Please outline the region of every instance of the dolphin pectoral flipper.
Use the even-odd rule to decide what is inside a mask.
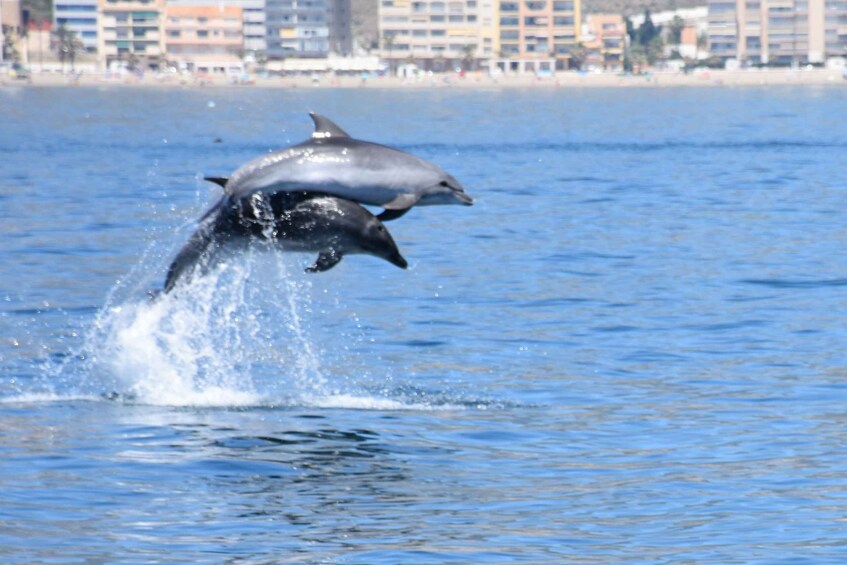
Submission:
[[[350,138],[350,136],[341,128],[329,119],[313,112],[310,112],[310,116],[314,122],[315,126],[315,130],[312,135],[312,138],[316,140],[330,138]]]
[[[333,250],[328,251],[321,251],[315,263],[306,269],[307,273],[323,272],[329,270],[341,261],[342,256]]]
[[[406,209],[386,210],[376,216],[380,221],[385,222],[397,219],[401,217],[407,213],[411,208],[404,208]]]

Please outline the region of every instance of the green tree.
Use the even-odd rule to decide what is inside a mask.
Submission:
[[[686,23],[679,15],[675,15],[669,26],[668,40],[670,45],[679,45],[681,42],[681,35]]]
[[[476,50],[477,46],[473,44],[467,44],[462,48],[463,58],[462,57],[463,68],[467,71],[473,70],[474,62],[474,54]]]
[[[629,18],[625,18],[627,33],[630,39],[629,52],[625,55],[624,66],[625,70],[630,70],[635,66],[641,67],[646,64],[652,65],[657,61],[662,59],[664,50],[664,42],[661,36],[662,26],[656,26],[652,20],[649,8],[644,10],[644,21],[640,27],[636,29]]]
[[[15,62],[20,62],[20,54],[17,49],[16,45],[18,36],[13,27],[14,26],[4,25],[2,27],[3,42],[2,49],[3,60],[11,60]]]
[[[586,48],[582,42],[577,42],[570,50],[569,57],[570,55],[570,63],[571,67],[577,69],[581,69],[587,57],[588,53]]]
[[[82,43],[76,36],[75,32],[67,29],[65,25],[61,24],[53,33],[51,39],[51,48],[56,51],[62,65],[63,73],[66,60],[70,63],[71,69],[73,72],[76,57],[78,53],[84,50]]]
[[[390,75],[394,76],[395,72],[395,62],[392,57],[393,53],[393,50],[395,43],[394,33],[386,33],[383,35],[382,48],[388,51],[388,58]]]
[[[656,26],[652,20],[651,14],[649,8],[646,8],[644,12],[644,21],[637,31],[637,38],[639,44],[646,46],[657,36],[661,34],[661,26]]]

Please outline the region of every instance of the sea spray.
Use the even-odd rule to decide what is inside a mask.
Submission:
[[[308,315],[311,285],[285,263],[301,257],[270,252],[258,243],[175,290],[152,299],[135,299],[105,307],[97,321],[88,349],[92,351],[92,371],[115,396],[141,403],[172,405],[235,406],[300,404],[304,396],[328,394],[327,382],[320,369],[319,351],[310,338]]]

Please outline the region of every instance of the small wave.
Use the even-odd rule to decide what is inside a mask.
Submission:
[[[0,398],[0,404],[43,404],[69,402],[100,401],[102,397],[95,395],[48,393],[24,393],[7,397]]]
[[[847,279],[800,280],[778,279],[742,279],[741,283],[780,289],[817,289],[847,286]]]
[[[731,141],[699,142],[680,140],[673,140],[650,142],[629,142],[625,141],[615,142],[552,142],[447,144],[443,143],[418,144],[402,146],[401,149],[414,153],[427,153],[431,154],[454,153],[486,154],[491,153],[509,153],[533,151],[588,152],[625,152],[646,153],[683,150],[746,151],[807,149],[847,149],[847,142],[766,139],[757,141]]]
[[[401,400],[368,396],[360,396],[353,394],[340,394],[327,396],[311,395],[306,396],[302,399],[305,406],[318,408],[390,411],[453,411],[464,410],[468,407],[461,404],[418,402],[408,402]]]

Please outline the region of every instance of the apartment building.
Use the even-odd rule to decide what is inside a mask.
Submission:
[[[609,70],[619,70],[623,68],[623,62],[626,43],[626,27],[623,17],[617,14],[592,14],[587,16],[585,26],[587,33],[583,34],[583,43],[587,53],[586,64]]]
[[[499,2],[499,54],[504,61],[498,61],[497,66],[505,70],[543,71],[552,65],[559,71],[571,67],[570,53],[581,40],[580,34],[581,14],[581,0],[505,0]]]
[[[74,33],[80,39],[85,50],[92,53],[97,51],[98,43],[98,0],[54,0],[53,21],[56,28],[63,26],[68,30]]]
[[[243,11],[242,7],[219,5],[167,5],[165,12],[165,46],[169,64],[185,71],[237,75],[243,73],[242,55],[244,54]]]
[[[381,57],[394,69],[403,64],[413,64],[422,70],[438,72],[456,68],[478,68],[482,61],[496,56],[498,49],[498,39],[496,23],[496,0],[380,0],[379,10],[380,48]]]
[[[735,58],[743,63],[756,64],[793,64],[822,63],[830,57],[847,55],[847,0],[711,0],[709,4],[709,44],[712,55],[725,59]]]
[[[267,35],[265,9],[265,0],[167,0],[169,6],[208,6],[212,5],[222,7],[238,7],[242,9],[243,35],[243,46],[245,57],[255,59],[260,54],[265,52],[267,48]]]
[[[165,0],[99,0],[98,43],[98,54],[101,66],[107,69],[113,69],[132,65],[141,69],[158,69],[164,61],[165,51],[163,27]]]
[[[267,56],[272,59],[283,59],[289,57],[326,57],[331,53],[345,55],[352,53],[352,37],[350,0],[266,0],[265,11],[266,15],[267,45]]]

